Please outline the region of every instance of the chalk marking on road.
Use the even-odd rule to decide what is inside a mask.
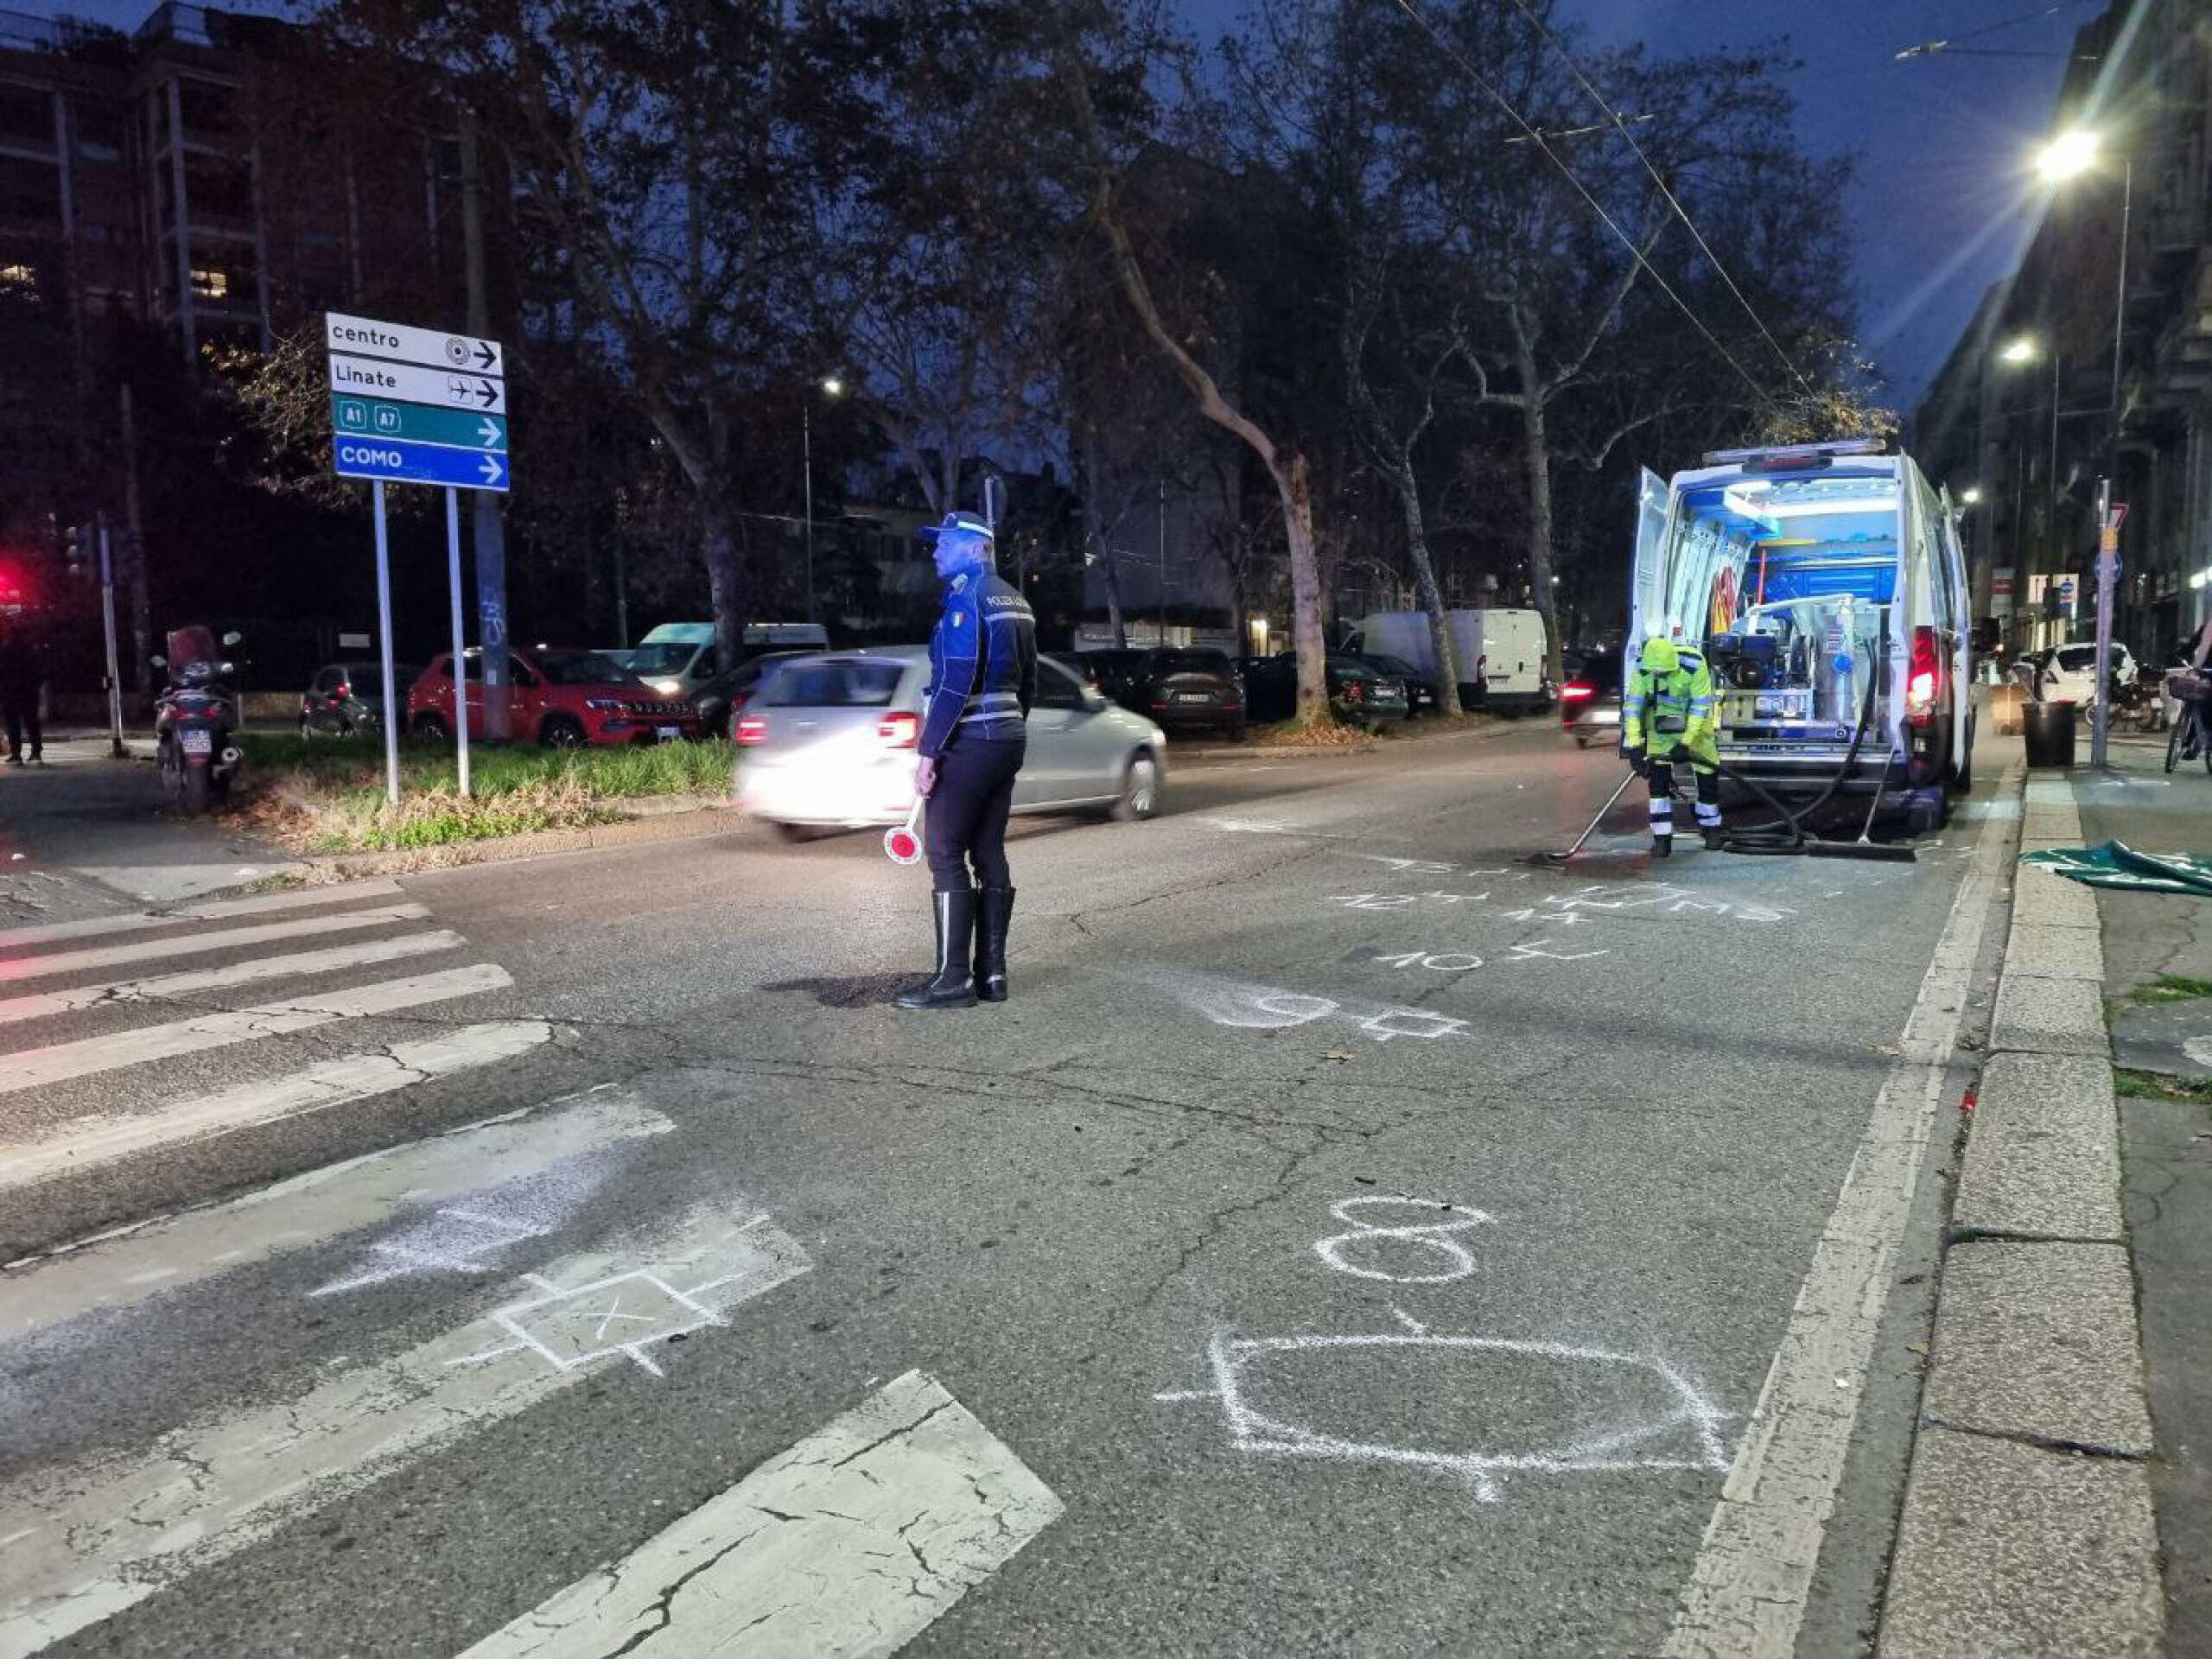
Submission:
[[[11,1093],[274,1035],[296,1033],[349,1018],[365,1017],[508,988],[513,982],[504,969],[492,963],[468,967],[376,983],[276,1004],[207,1014],[190,1020],[0,1055],[0,1094]]]
[[[341,1057],[284,1077],[235,1086],[153,1113],[73,1123],[61,1134],[29,1142],[0,1146],[0,1190],[31,1185],[59,1176],[98,1168],[156,1147],[194,1142],[390,1092],[458,1072],[518,1057],[550,1040],[554,1027],[541,1020],[477,1024],[426,1039],[395,1044],[387,1051]]]
[[[1373,1462],[1433,1469],[1464,1480],[1478,1502],[1496,1503],[1502,1497],[1501,1478],[1509,1474],[1726,1470],[1728,1461],[1719,1430],[1729,1418],[1671,1365],[1656,1357],[1555,1342],[1438,1333],[1398,1312],[1402,1330],[1386,1332],[1245,1338],[1219,1331],[1210,1341],[1206,1357],[1214,1379],[1211,1389],[1162,1391],[1154,1397],[1163,1403],[1210,1400],[1219,1403],[1232,1446],[1238,1451],[1348,1462]],[[1446,1450],[1352,1440],[1317,1431],[1258,1408],[1255,1373],[1282,1357],[1375,1351],[1440,1353],[1476,1360],[1488,1357],[1637,1373],[1662,1386],[1666,1407],[1640,1423],[1573,1433],[1526,1448]],[[1635,1450],[1671,1437],[1678,1443],[1669,1450]],[[1572,1385],[1560,1392],[1580,1403],[1586,1390]]]
[[[0,1659],[25,1659],[54,1642],[116,1614],[410,1462],[448,1446],[474,1429],[532,1407],[592,1372],[589,1364],[454,1363],[480,1349],[484,1334],[473,1324],[389,1360],[354,1365],[300,1397],[176,1428],[135,1458],[42,1470],[0,1489],[0,1525],[32,1522],[0,1554]],[[587,1286],[641,1269],[668,1283],[688,1283],[717,1324],[741,1305],[811,1269],[812,1261],[798,1241],[766,1222],[736,1224],[719,1205],[704,1205],[636,1243],[567,1258],[533,1274],[524,1286]]]
[[[429,912],[420,903],[407,903],[343,912],[336,915],[183,935],[121,945],[0,961],[0,983],[14,983],[38,978],[181,956],[199,955],[277,941],[425,918]]]
[[[2012,821],[1994,814],[1982,822],[1971,868],[1963,880],[1834,1209],[1821,1238],[1696,1559],[1662,1654],[1669,1659],[1787,1659],[1794,1653],[1828,1520],[1840,1484],[1893,1268],[1954,1055],[1980,944],[2000,880]]]
[[[1370,1195],[1347,1198],[1331,1205],[1330,1214],[1353,1230],[1316,1241],[1313,1252],[1333,1270],[1362,1278],[1404,1284],[1435,1284],[1454,1281],[1473,1274],[1476,1265],[1474,1255],[1452,1234],[1495,1224],[1495,1218],[1484,1211],[1447,1203],[1400,1196]],[[1377,1240],[1395,1240],[1404,1245],[1437,1253],[1446,1263],[1441,1271],[1421,1274],[1391,1273],[1345,1258],[1346,1248],[1354,1245],[1372,1246]],[[1430,1217],[1441,1213],[1452,1218],[1395,1226],[1380,1226],[1352,1212],[1380,1207],[1409,1210]]]
[[[1421,1009],[1386,1008],[1363,1014],[1333,1000],[1187,973],[1164,973],[1149,976],[1171,987],[1178,998],[1216,1025],[1234,1029],[1284,1029],[1338,1015],[1355,1023],[1371,1039],[1384,1043],[1402,1037],[1428,1040],[1471,1035],[1469,1021]]]
[[[614,1652],[655,1659],[760,1659],[795,1654],[887,1656],[903,1647],[1063,1514],[1065,1505],[1030,1469],[935,1380],[916,1370],[901,1376],[647,1541],[471,1646],[460,1659],[595,1659]]]
[[[439,930],[310,951],[249,960],[219,968],[85,986],[0,1001],[0,1024],[15,1023],[109,1002],[127,1002],[160,999],[261,981],[334,971],[462,947],[467,942],[458,932]]]
[[[403,891],[397,882],[381,879],[347,883],[341,887],[309,887],[196,905],[163,912],[140,911],[118,913],[63,923],[41,925],[0,931],[0,950],[124,931],[148,930],[190,921],[223,918],[327,905],[341,905],[366,898],[395,896]]]

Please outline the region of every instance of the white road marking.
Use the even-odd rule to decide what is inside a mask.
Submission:
[[[1821,1240],[1699,1553],[1664,1649],[1665,1659],[1790,1659],[1844,1467],[1900,1240],[1942,1101],[1983,934],[2005,868],[2004,856],[2013,820],[1993,814],[1982,821],[1974,854],[1855,1155]]]
[[[64,923],[42,925],[0,931],[0,949],[124,931],[146,930],[194,920],[216,919],[320,906],[346,904],[365,898],[392,896],[403,892],[398,882],[375,879],[333,887],[302,888],[181,907],[164,912],[131,912]]]
[[[909,1371],[644,1544],[471,1646],[460,1659],[590,1659],[616,1652],[658,1659],[757,1659],[798,1655],[888,1656],[913,1638],[1057,1518],[1065,1507],[1048,1487],[934,1379]]]
[[[333,971],[456,948],[467,943],[458,932],[439,930],[305,952],[248,960],[224,967],[135,980],[108,982],[0,1001],[0,1024],[14,1023],[108,1002],[126,1002],[173,996],[260,981]]]
[[[32,1142],[0,1147],[0,1190],[25,1185],[114,1162],[157,1147],[200,1141],[244,1128],[397,1090],[428,1080],[516,1057],[549,1040],[553,1028],[543,1021],[528,1020],[468,1026],[428,1039],[395,1044],[386,1052],[345,1056],[284,1077],[238,1085],[153,1113],[73,1124],[61,1135]]]
[[[429,912],[421,904],[407,903],[344,912],[332,916],[188,934],[120,945],[0,961],[0,984],[180,956],[206,954],[219,950],[426,918]]]
[[[20,1337],[99,1310],[114,1311],[227,1270],[319,1245],[350,1232],[388,1223],[402,1205],[429,1208],[671,1130],[671,1122],[628,1089],[609,1086],[312,1171],[220,1205],[181,1212],[37,1261],[7,1277],[0,1339]],[[548,1027],[527,1023],[475,1028],[438,1041],[446,1052],[429,1055],[430,1044],[397,1046],[391,1056],[363,1056],[342,1064],[382,1062],[401,1074],[384,1087],[401,1087],[425,1074],[512,1057],[547,1039]]]
[[[395,1358],[346,1369],[303,1396],[176,1428],[136,1456],[39,1471],[0,1490],[0,1529],[14,1535],[0,1552],[0,1659],[24,1659],[59,1639],[114,1615],[412,1461],[449,1446],[474,1429],[531,1408],[592,1373],[583,1355],[563,1366],[521,1352],[480,1363],[486,1331],[472,1324]],[[626,1249],[571,1256],[509,1288],[510,1297],[537,1303],[569,1284],[571,1295],[626,1274],[646,1273],[685,1292],[717,1324],[739,1306],[811,1269],[805,1249],[763,1217],[738,1222],[718,1205],[704,1205]],[[543,1312],[532,1330],[550,1344],[561,1340],[563,1322]]]
[[[507,988],[513,982],[504,969],[492,963],[373,983],[334,993],[297,998],[287,1002],[205,1014],[190,1020],[0,1055],[0,1094],[11,1093],[273,1035],[299,1032],[347,1018],[365,1017]]]

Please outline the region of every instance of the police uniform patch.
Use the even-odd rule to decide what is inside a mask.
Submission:
[[[955,613],[949,618],[954,628],[958,628],[963,624],[964,617],[961,613]]]

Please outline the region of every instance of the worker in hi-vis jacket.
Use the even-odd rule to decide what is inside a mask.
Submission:
[[[1673,848],[1673,761],[1678,751],[1688,760],[1695,779],[1697,823],[1708,848],[1718,845],[1723,821],[1719,804],[1714,692],[1711,674],[1700,652],[1661,636],[1647,639],[1624,690],[1622,717],[1624,754],[1632,768],[1648,780],[1653,857],[1669,857]]]

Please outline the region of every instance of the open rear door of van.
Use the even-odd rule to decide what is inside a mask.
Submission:
[[[1624,665],[1633,664],[1643,639],[1651,632],[1667,631],[1664,550],[1670,518],[1670,486],[1649,469],[1640,469],[1636,539],[1628,635],[1624,643]]]

